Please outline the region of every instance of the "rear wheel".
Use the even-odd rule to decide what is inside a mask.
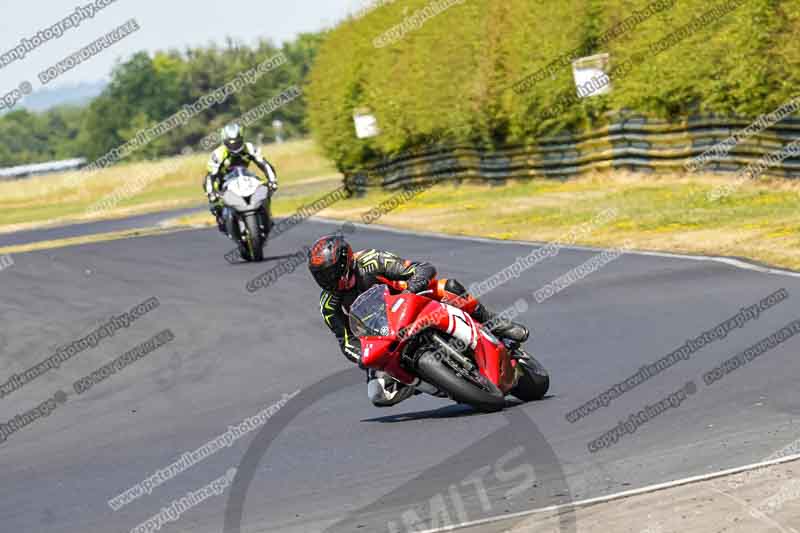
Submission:
[[[246,216],[245,222],[247,229],[247,241],[246,246],[248,255],[252,261],[259,262],[263,261],[264,257],[264,244],[260,227],[258,221],[258,217],[253,214]]]
[[[483,412],[495,412],[501,410],[505,407],[505,401],[504,394],[490,381],[483,376],[476,370],[465,377],[458,374],[455,368],[456,364],[440,358],[441,353],[434,350],[426,350],[419,358],[417,362],[417,372],[422,379],[444,391],[455,401],[471,405],[476,409]]]
[[[525,402],[542,400],[549,389],[550,380],[548,371],[532,356],[520,350],[522,356],[517,361],[517,365],[521,369],[522,373],[517,384],[509,393]]]

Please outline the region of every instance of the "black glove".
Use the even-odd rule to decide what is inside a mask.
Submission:
[[[427,290],[430,282],[424,280],[420,280],[416,283],[408,283],[405,292],[413,293],[416,294],[423,291]]]

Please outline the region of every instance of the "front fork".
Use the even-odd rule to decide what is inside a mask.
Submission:
[[[235,242],[244,242],[244,236],[247,230],[244,218],[240,215],[235,214],[231,208],[224,207],[222,213],[228,233]],[[272,220],[269,207],[265,204],[263,214],[257,214],[259,221],[259,226],[263,231],[264,238],[267,238],[272,228]]]
[[[240,217],[237,216],[232,209],[228,207],[224,207],[222,213],[223,218],[227,232],[231,239],[238,243],[241,241],[240,221]]]
[[[443,398],[448,398],[447,394],[443,392],[435,386],[420,379],[414,369],[416,366],[416,359],[414,356],[417,352],[423,343],[430,342],[429,335],[422,338],[418,337],[411,340],[403,349],[401,357],[401,367],[406,371],[416,377],[416,382],[410,385],[420,392],[436,397]]]

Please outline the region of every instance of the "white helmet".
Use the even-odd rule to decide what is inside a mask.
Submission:
[[[221,135],[223,143],[231,153],[238,154],[244,149],[244,129],[237,123],[231,123],[224,127]]]

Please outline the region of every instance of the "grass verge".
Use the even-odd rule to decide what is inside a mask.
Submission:
[[[78,172],[51,175],[10,182],[0,182],[0,195],[4,200],[5,208],[0,213],[0,231],[6,232],[64,223],[120,217],[205,204],[205,196],[201,187],[209,155],[205,153],[166,159],[154,162],[138,162],[123,164],[89,174]],[[264,147],[264,154],[278,170],[283,196],[305,194],[316,189],[323,190],[340,178],[336,170],[328,160],[318,153],[312,140],[302,140]],[[133,184],[133,194],[127,194],[111,208],[94,213],[88,212],[91,205],[119,190],[123,190],[126,184]],[[143,185],[139,191],[136,182]]]
[[[409,229],[532,241],[556,241],[565,237],[571,228],[593,219],[602,209],[617,208],[619,217],[583,236],[580,244],[613,248],[629,240],[636,249],[741,257],[800,271],[800,185],[788,180],[768,179],[744,184],[732,194],[713,203],[706,200],[706,192],[732,181],[733,175],[686,176],[615,172],[567,180],[539,179],[496,186],[473,184],[436,186],[383,215],[378,223]],[[125,164],[93,174],[76,186],[71,180],[74,174],[41,177],[22,181],[0,183],[0,192],[8,207],[0,213],[0,231],[12,231],[52,224],[121,216],[203,204],[205,197],[200,187],[207,153],[159,161]],[[288,216],[304,205],[311,203],[339,185],[341,180],[330,162],[320,155],[312,141],[306,140],[267,147],[264,151],[280,172],[281,188],[272,205],[276,216]],[[318,213],[322,216],[357,221],[371,209],[398,193],[375,191],[363,197],[341,201]],[[86,208],[138,176],[154,176],[143,189],[120,201],[113,209],[89,215]],[[167,227],[211,225],[211,216],[205,213],[173,220]]]
[[[781,267],[800,270],[800,184],[776,179],[746,184],[726,198],[710,204],[704,194],[731,181],[731,176],[654,176],[635,173],[617,173],[613,175],[599,174],[567,181],[539,179],[497,187],[481,185],[443,185],[434,187],[381,217],[377,223],[415,230],[533,241],[555,241],[565,238],[571,229],[584,222],[589,222],[602,210],[616,208],[619,214],[617,218],[585,235],[579,244],[613,248],[629,240],[635,249],[743,257]],[[342,201],[321,212],[320,216],[357,221],[369,210],[392,197],[392,193],[374,192],[360,198]],[[313,202],[318,196],[308,195],[276,202],[276,213],[286,215],[303,204]],[[208,217],[185,217],[180,223],[201,224],[209,222]]]

